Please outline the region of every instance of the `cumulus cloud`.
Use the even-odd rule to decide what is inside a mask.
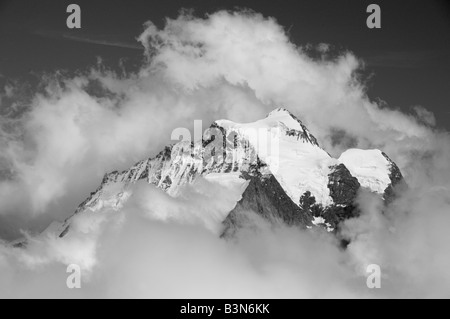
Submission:
[[[449,225],[450,141],[448,133],[434,130],[434,116],[423,107],[414,107],[415,114],[408,115],[383,103],[369,100],[359,75],[364,66],[352,52],[330,53],[329,45],[319,44],[312,58],[311,47],[294,45],[276,20],[248,11],[232,12],[220,11],[201,19],[183,12],[177,19],[167,19],[163,30],[148,21],[139,39],[145,50],[144,63],[137,73],[119,74],[100,66],[73,76],[60,75],[43,79],[39,89],[24,105],[6,104],[6,99],[14,99],[16,90],[12,86],[5,87],[0,104],[11,112],[2,112],[0,127],[0,220],[16,220],[15,232],[0,229],[2,238],[18,236],[20,228],[29,228],[30,248],[19,250],[0,246],[0,296],[44,296],[79,297],[97,296],[146,297],[307,297],[448,296],[445,286],[450,282],[449,259],[445,252],[449,241],[444,225]],[[283,226],[271,227],[260,220],[260,231],[243,230],[236,241],[228,242],[218,238],[216,225],[236,200],[236,193],[203,180],[185,190],[185,197],[175,199],[150,186],[140,187],[124,210],[79,215],[73,234],[63,239],[33,235],[47,220],[68,218],[89,192],[95,189],[105,172],[128,167],[138,160],[154,155],[170,142],[170,133],[177,127],[193,128],[193,119],[202,119],[205,126],[220,118],[243,122],[258,120],[276,106],[284,106],[303,120],[327,151],[336,156],[349,146],[382,149],[399,165],[410,188],[398,192],[398,199],[385,209],[376,197],[362,193],[358,201],[363,215],[344,224],[341,236],[352,240],[347,250],[342,250],[331,235],[311,231],[306,233]],[[85,273],[83,290],[69,291],[65,285],[65,264],[82,264]],[[365,265],[378,263],[383,269],[383,288],[374,292],[365,286]]]

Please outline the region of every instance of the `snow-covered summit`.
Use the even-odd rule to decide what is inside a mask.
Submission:
[[[390,176],[391,167],[392,165],[390,160],[380,150],[374,149],[370,150],[350,149],[341,154],[338,160],[347,167],[353,176],[357,178],[362,187],[366,187],[379,194],[383,194],[384,192],[391,182]]]
[[[328,207],[332,202],[327,185],[331,166],[339,164],[336,159],[331,158],[329,154],[320,147],[316,139],[302,123],[302,122],[286,109],[278,108],[268,114],[266,118],[250,123],[241,124],[226,120],[215,121],[229,134],[233,132],[249,141],[256,151],[261,160],[265,162],[278,181],[295,203],[299,203],[301,197],[306,191],[310,191],[318,203]]]

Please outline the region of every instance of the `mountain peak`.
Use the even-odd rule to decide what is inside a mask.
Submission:
[[[211,132],[211,136],[204,136],[201,144],[186,149],[185,141],[166,147],[155,157],[142,160],[123,172],[116,171],[106,175],[101,184],[77,209],[75,214],[85,211],[98,211],[106,207],[115,210],[120,209],[133,192],[135,182],[144,181],[159,188],[176,198],[183,190],[183,185],[192,184],[200,177],[207,178],[212,175],[219,177],[212,180],[226,180],[231,176],[253,180],[252,187],[244,195],[238,208],[256,208],[264,216],[273,216],[278,218],[283,211],[284,221],[290,224],[295,220],[301,221],[304,226],[311,227],[311,217],[326,217],[326,222],[336,227],[341,217],[352,210],[352,203],[359,188],[363,187],[387,197],[394,193],[392,189],[402,178],[401,173],[393,162],[383,152],[376,150],[347,150],[339,159],[333,158],[319,146],[315,138],[297,117],[284,108],[276,108],[263,119],[250,123],[238,123],[227,120],[216,120],[210,127],[221,132]],[[67,234],[73,216],[58,227],[61,238]],[[235,217],[234,212],[229,218]],[[260,196],[254,197],[257,192]]]
[[[285,108],[281,107],[278,107],[267,114],[266,118],[274,116],[279,116],[280,114],[287,115],[292,116],[290,117],[296,118],[290,111]]]
[[[279,107],[267,114],[266,119],[275,119],[280,120],[291,121],[293,120],[297,125],[297,122],[300,126],[304,127],[304,126],[301,120],[296,116],[288,110],[282,107]],[[291,127],[294,128],[296,127]]]

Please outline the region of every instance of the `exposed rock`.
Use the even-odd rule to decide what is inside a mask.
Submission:
[[[334,201],[335,205],[340,205],[347,206],[352,204],[355,198],[360,187],[360,184],[357,179],[351,175],[350,171],[346,168],[344,164],[340,164],[333,167],[331,172],[328,176],[329,178],[328,187],[330,191],[330,195]]]
[[[242,176],[250,181],[240,200],[232,211],[228,215],[223,223],[224,229],[221,237],[232,237],[239,228],[249,221],[245,214],[247,211],[252,211],[268,221],[275,222],[280,221],[288,225],[297,225],[303,228],[311,226],[312,215],[308,212],[304,211],[292,201],[272,174],[264,175],[257,174],[252,176],[244,173]]]
[[[390,172],[389,177],[391,181],[391,182],[385,190],[384,195],[383,197],[386,203],[387,204],[391,203],[395,198],[396,194],[395,193],[395,189],[402,186],[405,187],[407,186],[402,174],[400,170],[396,164],[383,152],[382,151],[382,155],[387,159],[390,164]]]
[[[332,171],[328,176],[329,178],[328,187],[330,191],[330,195],[333,200],[333,204],[326,207],[316,203],[314,196],[312,196],[310,192],[305,192],[301,197],[299,205],[302,209],[303,213],[308,212],[315,218],[321,217],[324,222],[319,223],[329,231],[336,230],[340,222],[346,219],[353,217],[357,215],[357,211],[354,205],[354,201],[360,188],[360,184],[356,178],[352,176],[343,163],[335,166],[331,167]]]

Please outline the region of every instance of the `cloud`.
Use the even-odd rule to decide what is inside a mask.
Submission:
[[[417,116],[417,119],[422,123],[426,125],[433,126],[437,125],[436,124],[436,119],[434,114],[423,107],[419,105],[417,105],[413,107],[413,110]]]
[[[448,133],[434,130],[434,116],[422,106],[409,115],[384,103],[369,100],[361,73],[364,64],[351,52],[332,53],[324,43],[314,48],[294,45],[277,21],[249,11],[228,12],[220,11],[201,19],[184,13],[175,19],[168,19],[161,30],[149,21],[139,39],[144,48],[145,62],[137,73],[119,74],[99,66],[71,76],[46,77],[19,114],[3,116],[0,123],[0,217],[16,217],[15,234],[27,227],[32,246],[21,250],[0,246],[0,296],[122,297],[415,297],[446,297],[450,275],[446,244],[449,240],[446,230],[449,208],[450,141]],[[349,248],[343,251],[331,235],[313,231],[305,232],[283,226],[270,226],[254,217],[260,227],[258,231],[244,229],[234,242],[218,239],[219,222],[239,194],[205,180],[184,190],[186,197],[172,198],[149,185],[141,186],[123,210],[79,215],[73,234],[63,239],[35,236],[43,220],[64,219],[96,188],[105,172],[127,168],[139,160],[154,155],[170,142],[170,134],[177,126],[192,129],[194,118],[203,120],[203,129],[222,117],[242,123],[259,119],[280,104],[301,118],[326,150],[337,156],[349,146],[382,149],[399,165],[410,188],[399,192],[397,200],[385,209],[376,197],[361,192],[358,202],[362,211],[361,217],[345,222],[341,236],[351,240]],[[67,263],[81,264],[86,274],[83,290],[69,291],[65,285]],[[382,290],[368,290],[365,284],[365,267],[370,263],[380,264],[383,272]],[[9,88],[9,99],[14,98],[15,89]]]
[[[216,197],[212,199],[205,193],[190,194],[189,199],[161,199],[162,191],[152,186],[140,189],[146,196],[134,195],[120,212],[104,210],[94,214],[87,212],[77,216],[71,232],[62,239],[51,237],[35,238],[27,249],[2,248],[0,258],[5,261],[1,278],[4,282],[0,289],[0,297],[80,297],[197,298],[214,296],[223,298],[337,296],[356,296],[350,287],[355,286],[365,287],[365,277],[355,275],[343,263],[343,254],[334,238],[326,232],[314,232],[304,233],[295,228],[283,226],[272,227],[249,212],[260,226],[260,230],[249,230],[241,233],[236,241],[221,240],[214,231],[208,230],[199,222],[197,209],[206,210],[202,202],[208,199],[212,204],[209,212],[213,215],[223,199]],[[71,291],[65,286],[68,275],[64,266],[73,263],[80,265],[82,270],[82,289]],[[184,215],[162,221],[153,211],[174,211],[182,209]],[[20,275],[29,280],[7,280]],[[150,202],[156,204],[151,210],[145,209]],[[227,197],[227,191],[223,189],[222,198]]]
[[[378,198],[360,198],[359,202],[365,213],[362,217],[345,222],[343,235],[351,241],[348,252],[355,264],[364,265],[376,263],[382,267],[383,275],[383,286],[380,292],[381,296],[393,298],[403,297],[412,298],[449,298],[448,286],[450,282],[450,274],[448,270],[450,259],[447,253],[447,243],[450,238],[446,229],[450,217],[448,213],[450,200],[448,188],[436,187],[430,190],[430,186],[427,181],[420,189],[414,188],[405,191],[400,198],[384,211],[380,205]]]
[[[239,12],[231,13],[222,11],[212,15],[205,19],[198,19],[191,16],[182,16],[174,20],[168,20],[164,29],[160,30],[150,22],[139,39],[146,48],[150,70],[159,70],[165,79],[186,90],[193,91],[205,88],[213,88],[225,83],[248,88],[262,103],[262,108],[267,109],[274,105],[283,105],[300,116],[331,152],[340,153],[342,149],[335,150],[328,143],[331,130],[343,130],[357,138],[359,147],[381,147],[393,153],[397,147],[390,147],[389,142],[419,138],[425,140],[431,131],[421,126],[414,118],[405,116],[402,112],[371,101],[366,96],[364,87],[356,75],[362,66],[359,60],[350,52],[342,52],[334,56],[327,53],[323,44],[318,46],[316,54],[318,58],[313,59],[307,54],[307,50],[290,42],[288,36],[274,18],[266,18],[261,15],[248,12]],[[260,113],[254,113],[253,119]]]

